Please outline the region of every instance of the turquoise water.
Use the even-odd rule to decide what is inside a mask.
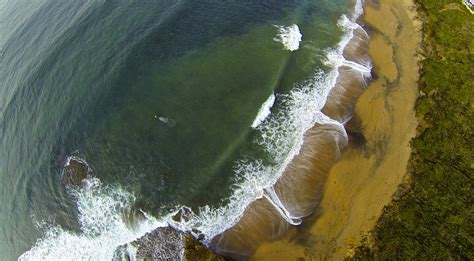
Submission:
[[[337,23],[349,6],[346,0],[195,1],[191,0],[123,1],[43,1],[7,1],[0,4],[0,252],[5,260],[15,259],[28,250],[40,239],[50,240],[51,228],[61,228],[59,233],[84,234],[83,213],[78,206],[78,196],[67,190],[62,182],[61,174],[68,157],[74,155],[86,161],[105,188],[94,193],[109,193],[114,200],[125,200],[123,194],[135,195],[128,203],[159,219],[181,206],[189,206],[196,214],[203,205],[216,208],[230,203],[246,159],[256,160],[270,166],[280,164],[259,140],[278,143],[281,136],[276,135],[274,140],[261,137],[263,131],[251,127],[265,102],[274,94],[276,98],[271,111],[272,115],[287,109],[284,99],[293,89],[312,79],[317,71],[330,72],[324,62],[328,48],[335,47],[343,34]],[[288,28],[295,24],[303,36],[298,49],[290,52],[278,38],[279,26]],[[120,197],[109,191],[121,191]],[[284,148],[279,154],[291,153]],[[108,207],[118,207],[112,203]]]

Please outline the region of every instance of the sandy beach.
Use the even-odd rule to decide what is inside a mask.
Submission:
[[[411,0],[368,0],[365,4],[365,12],[361,22],[370,35],[369,54],[373,61],[373,79],[356,104],[353,118],[346,126],[349,133],[361,133],[365,142],[351,142],[338,161],[332,168],[323,190],[322,200],[312,216],[304,220],[303,225],[291,228],[281,240],[266,243],[259,247],[253,256],[252,260],[294,260],[301,258],[306,260],[333,259],[338,260],[352,253],[353,247],[357,246],[360,241],[375,225],[382,212],[383,207],[391,201],[399,185],[406,179],[407,165],[410,154],[409,142],[415,136],[417,124],[414,111],[414,105],[418,94],[417,83],[419,74],[418,59],[418,51],[421,37],[420,33],[421,23],[417,20],[415,7]]]

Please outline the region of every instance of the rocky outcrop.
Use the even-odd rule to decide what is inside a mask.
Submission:
[[[183,235],[170,227],[163,228],[158,228],[135,241],[131,243],[137,250],[136,255],[137,259],[142,260],[179,260],[184,250]]]
[[[225,260],[224,258],[212,252],[199,242],[192,236],[189,234],[184,234],[184,243],[185,245],[184,250],[184,254],[185,260],[194,261],[198,261],[202,260],[207,261],[221,261]]]
[[[115,260],[131,260],[131,254],[138,260],[169,260],[216,261],[225,260],[225,259],[215,254],[209,250],[201,243],[192,236],[192,235],[178,231],[171,227],[162,227],[157,229],[130,243],[117,248],[115,255]]]
[[[155,229],[151,232],[132,242],[118,247],[115,251],[113,260],[200,260],[217,261],[225,259],[213,253],[205,246],[191,235],[177,230],[169,226]],[[85,161],[77,157],[70,156],[64,166],[62,178],[66,187],[82,187],[85,180],[93,177],[92,170]],[[141,222],[147,219],[144,213],[138,208],[133,207],[121,210],[123,219],[132,229]],[[183,208],[172,217],[173,221],[177,223],[188,221],[194,213],[189,209]]]
[[[64,184],[67,186],[73,186],[77,187],[81,186],[83,180],[87,178],[92,176],[92,171],[85,161],[75,157],[69,157],[66,164],[65,164],[63,172],[63,176],[62,176]]]

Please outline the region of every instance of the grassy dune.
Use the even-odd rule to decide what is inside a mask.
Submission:
[[[421,62],[420,97],[417,102],[416,111],[419,122],[418,133],[411,143],[412,151],[409,167],[410,181],[401,187],[392,204],[386,207],[374,230],[357,249],[353,258],[358,260],[371,259],[439,259],[474,260],[474,164],[473,157],[474,139],[473,134],[474,60],[474,16],[463,4],[461,0],[417,0],[418,11],[423,22],[423,61]]]

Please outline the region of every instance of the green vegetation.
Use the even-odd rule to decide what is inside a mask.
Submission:
[[[417,0],[418,10],[424,22],[423,31],[423,46],[425,59],[421,62],[420,97],[415,108],[420,122],[417,136],[412,142],[413,151],[410,161],[409,170],[411,181],[401,188],[401,196],[397,197],[391,205],[386,207],[383,214],[371,235],[357,249],[353,259],[359,260],[374,259],[428,260],[437,259],[474,260],[474,192],[473,131],[474,63],[474,17],[460,0]]]

